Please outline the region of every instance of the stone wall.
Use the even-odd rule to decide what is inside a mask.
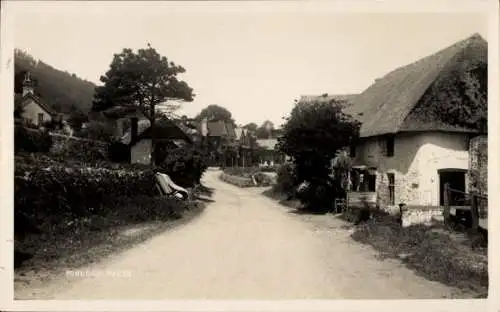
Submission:
[[[50,152],[54,155],[78,159],[84,161],[106,160],[107,159],[109,144],[104,142],[86,139],[77,137],[51,133],[53,144]]]
[[[469,190],[478,192],[482,194],[487,194],[488,184],[487,186],[488,174],[488,144],[486,134],[481,136],[477,136],[473,138],[469,141]]]
[[[402,226],[405,227],[412,225],[421,224],[430,225],[434,219],[434,221],[442,221],[443,215],[443,209],[438,206],[408,206],[403,209],[402,220]]]

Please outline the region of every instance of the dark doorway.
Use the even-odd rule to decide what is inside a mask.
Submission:
[[[443,206],[444,204],[444,186],[447,182],[452,190],[450,193],[450,205],[455,206],[460,206],[465,204],[465,195],[466,185],[465,180],[466,174],[466,170],[460,169],[442,169],[438,171],[439,177],[440,201],[440,205]]]

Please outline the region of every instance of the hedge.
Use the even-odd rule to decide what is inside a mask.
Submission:
[[[76,217],[94,214],[107,214],[105,202],[117,197],[132,197],[142,195],[155,196],[154,179],[154,171],[145,169],[119,168],[101,168],[89,166],[83,168],[79,162],[59,162],[46,156],[33,155],[20,155],[15,157],[15,209],[32,216],[55,215],[63,215]]]
[[[228,183],[242,188],[254,186],[254,184],[251,178],[232,175],[226,174],[227,173],[222,173],[220,177],[221,180]]]

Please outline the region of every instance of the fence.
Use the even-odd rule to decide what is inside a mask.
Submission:
[[[487,195],[480,194],[476,192],[467,193],[462,191],[450,188],[448,184],[444,184],[444,217],[445,223],[450,223],[452,211],[455,211],[456,217],[463,216],[467,219],[470,218],[470,225],[466,224],[474,231],[478,231],[479,227],[487,229],[487,219],[488,199]]]

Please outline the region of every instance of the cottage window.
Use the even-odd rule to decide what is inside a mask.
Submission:
[[[38,124],[41,125],[43,124],[44,120],[44,115],[43,113],[39,113],[38,116]]]
[[[389,200],[389,204],[391,205],[395,205],[395,177],[394,173],[389,173],[387,174],[388,180],[388,184]]]
[[[393,135],[386,137],[386,156],[389,157],[393,157],[394,155],[394,150],[395,140]]]

